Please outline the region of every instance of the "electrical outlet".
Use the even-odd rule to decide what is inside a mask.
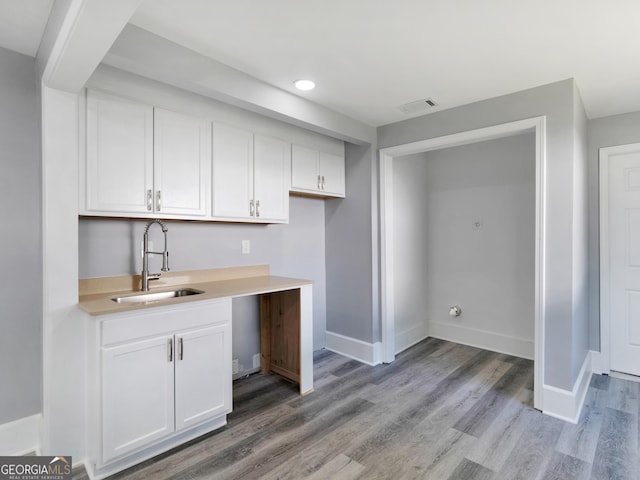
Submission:
[[[251,250],[250,241],[251,240],[242,240],[241,246],[242,254],[249,254]]]
[[[260,353],[258,353],[253,355],[253,368],[257,368],[260,367],[260,363],[261,359],[260,357]]]
[[[232,374],[236,375],[239,371],[239,360],[237,359],[233,359],[232,364]]]

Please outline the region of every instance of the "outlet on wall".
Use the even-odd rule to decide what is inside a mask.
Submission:
[[[260,361],[261,361],[260,357],[260,353],[258,353],[253,355],[253,368],[257,368],[260,367]]]
[[[232,362],[232,374],[237,374],[239,370],[239,360],[237,359],[233,359]]]
[[[250,240],[242,240],[241,246],[242,252],[242,254],[249,254],[251,250],[250,244]]]

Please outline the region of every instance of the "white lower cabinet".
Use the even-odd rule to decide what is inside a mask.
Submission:
[[[176,430],[184,429],[211,418],[231,412],[232,393],[230,388],[221,388],[222,381],[227,382],[231,388],[232,368],[230,339],[231,335],[230,323],[182,332],[176,334],[175,387],[175,426]]]
[[[95,362],[98,372],[94,384],[96,407],[93,412],[95,472],[97,477],[113,473],[221,426],[226,423],[226,414],[232,410],[231,317],[231,299],[217,299],[148,309],[114,315],[106,315],[95,320],[96,327],[90,341],[94,344]]]
[[[102,374],[103,407],[102,412],[103,444],[103,461],[108,461],[168,435],[174,431],[174,364],[168,360],[168,337],[162,336],[146,340],[103,349],[102,354],[103,369]]]

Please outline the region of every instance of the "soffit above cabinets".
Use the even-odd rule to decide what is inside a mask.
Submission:
[[[0,2],[0,47],[15,51],[35,58],[54,0],[7,0]]]

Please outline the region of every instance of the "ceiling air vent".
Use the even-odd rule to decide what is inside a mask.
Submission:
[[[410,114],[418,112],[427,110],[437,106],[437,103],[431,98],[426,98],[405,104],[398,107],[402,112],[406,114]]]

